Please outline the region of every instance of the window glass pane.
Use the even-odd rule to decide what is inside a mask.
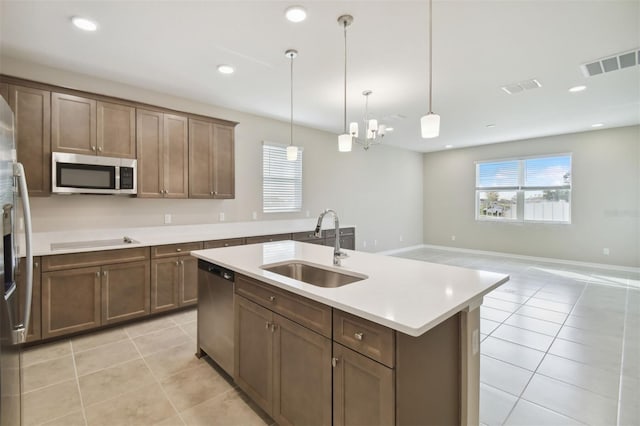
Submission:
[[[478,191],[478,217],[488,219],[517,219],[517,191]]]
[[[481,163],[477,164],[477,180],[476,184],[478,188],[505,187],[517,187],[519,183],[519,172],[520,162],[516,160],[512,161],[506,161],[486,163]]]
[[[565,189],[550,189],[548,190],[525,191],[524,202],[524,219],[530,221],[542,221],[565,222],[570,222],[570,196],[571,190]]]
[[[302,150],[298,150],[298,156],[296,161],[288,161],[286,157],[286,146],[263,144],[263,212],[297,212],[302,210]]]
[[[524,185],[528,187],[561,186],[566,186],[571,184],[571,156],[562,156],[560,157],[550,157],[530,159],[525,159],[525,180]]]

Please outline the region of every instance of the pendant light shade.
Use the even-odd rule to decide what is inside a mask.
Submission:
[[[433,113],[429,113],[421,118],[421,134],[422,138],[434,138],[439,136],[440,124],[440,115]]]
[[[296,161],[297,159],[298,151],[298,147],[296,146],[291,145],[286,147],[286,156],[288,161]]]
[[[432,112],[432,99],[433,91],[432,84],[433,74],[432,67],[433,63],[432,58],[432,32],[433,27],[432,18],[432,0],[429,0],[429,112],[421,118],[421,134],[422,138],[434,138],[439,136],[440,126],[440,116]]]
[[[349,134],[343,134],[338,136],[338,148],[339,152],[348,152],[352,151],[352,143],[353,137]]]

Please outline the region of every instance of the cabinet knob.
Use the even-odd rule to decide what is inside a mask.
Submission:
[[[98,152],[102,152],[102,147],[98,147]]]
[[[270,296],[269,299],[271,302],[275,302],[276,301],[276,297],[274,296]]]
[[[182,260],[180,260],[180,265],[183,265],[184,263],[184,261]]]
[[[33,266],[35,270],[36,269],[39,267],[39,263],[37,262],[35,262]]]
[[[331,362],[332,367],[337,367],[339,360],[338,358],[334,357],[332,357]]]
[[[106,277],[107,275],[107,271],[103,271],[103,276]]]
[[[219,192],[215,191],[214,190],[213,195],[217,195],[218,193]]]
[[[97,272],[95,273],[97,278],[98,277],[100,276],[100,272]]]
[[[271,323],[270,330],[271,332],[275,332],[278,326],[274,323]]]
[[[175,261],[175,265],[178,266],[179,265],[179,261]]]
[[[176,250],[177,252],[181,252],[182,251],[181,248],[177,248]]]
[[[229,243],[225,243],[224,246],[224,247],[228,247],[229,245]]]
[[[361,332],[355,332],[354,335],[355,339],[359,341],[362,341],[364,337],[364,334]]]
[[[93,146],[91,147],[92,151],[96,151],[96,146]]]
[[[271,323],[267,321],[265,324],[265,329],[269,330]]]
[[[214,192],[212,191],[211,190],[210,195],[214,195]]]

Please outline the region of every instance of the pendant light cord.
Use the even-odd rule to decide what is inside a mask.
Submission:
[[[429,0],[429,114],[432,114],[432,26],[433,28],[432,19],[432,0]]]
[[[293,144],[293,62],[294,58],[293,53],[290,57],[290,77],[291,75],[290,82],[290,107],[291,105],[290,114],[290,146],[294,145]]]
[[[347,22],[345,19],[344,24],[344,99],[344,116],[343,120],[344,126],[344,134],[348,133],[347,132],[347,113],[346,109],[347,89],[347,26]]]

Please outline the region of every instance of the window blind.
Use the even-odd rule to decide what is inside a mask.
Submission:
[[[479,163],[477,165],[477,188],[517,188],[519,185],[520,162],[516,160],[514,161],[506,161]]]
[[[284,212],[299,212],[302,208],[302,149],[298,148],[298,156],[296,161],[288,161],[286,157],[286,146],[263,143],[263,212],[267,213]]]

